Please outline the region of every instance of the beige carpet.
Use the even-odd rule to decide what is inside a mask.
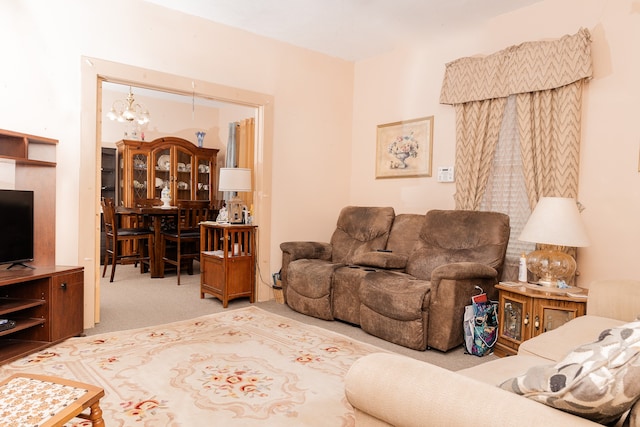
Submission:
[[[98,385],[105,389],[106,395],[101,402],[106,426],[266,426],[350,426],[354,424],[352,409],[345,400],[343,378],[352,363],[363,355],[384,350],[337,333],[268,312],[255,306],[251,306],[163,325],[70,339],[62,343],[0,367],[0,379],[21,372],[39,373],[67,378]]]
[[[168,272],[165,278],[150,278],[148,274],[140,274],[139,269],[132,266],[118,266],[114,282],[108,282],[109,270],[106,278],[101,280],[101,322],[94,328],[85,330],[87,335],[91,335],[162,324],[230,310],[252,306],[247,298],[241,298],[230,301],[227,309],[223,308],[219,300],[208,295],[204,299],[200,299],[199,290],[200,279],[197,261],[194,266],[194,275],[182,274],[181,285],[177,287],[175,272]],[[498,358],[493,355],[478,357],[466,354],[462,346],[445,353],[436,350],[418,351],[390,343],[366,333],[360,327],[339,321],[325,321],[293,311],[285,304],[279,304],[272,300],[253,304],[262,309],[307,324],[323,328],[381,348],[455,371],[477,365]],[[259,275],[259,279],[266,284],[269,278],[265,273]]]

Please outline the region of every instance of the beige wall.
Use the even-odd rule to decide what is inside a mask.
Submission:
[[[151,121],[139,127],[144,134],[146,141],[151,141],[157,138],[168,135],[177,136],[187,140],[197,145],[196,131],[205,131],[204,147],[220,149],[218,160],[224,160],[224,154],[228,140],[228,123],[257,116],[255,108],[235,104],[207,101],[200,98],[195,100],[195,113],[191,96],[171,96],[161,91],[145,92],[133,88],[135,102],[143,105],[150,111]],[[123,100],[127,97],[128,86],[123,86],[119,89],[126,92],[103,89],[102,98],[103,119],[101,133],[102,145],[114,148],[117,141],[123,139],[124,132],[131,128],[126,124],[105,119],[106,114],[116,100]]]
[[[377,124],[434,115],[433,167],[454,165],[455,117],[453,107],[438,104],[439,93],[446,63],[463,56],[486,55],[521,42],[555,38],[575,33],[583,26],[592,33],[592,52],[595,75],[584,91],[583,124],[579,200],[584,204],[583,218],[592,242],[591,246],[579,250],[580,285],[587,286],[592,280],[608,278],[638,278],[637,262],[640,237],[640,183],[639,163],[640,133],[637,124],[639,111],[637,104],[640,94],[640,51],[637,44],[640,39],[640,2],[623,0],[547,0],[499,17],[484,25],[454,34],[444,34],[440,37],[356,64],[354,102],[353,148],[351,171],[351,202],[355,204],[387,204],[395,207],[397,212],[424,212],[429,209],[453,207],[454,184],[437,183],[435,178],[408,178],[388,180],[375,180],[375,129]]]
[[[84,265],[88,272],[96,262],[91,239],[95,222],[86,211],[97,198],[96,183],[87,164],[96,162],[95,149],[95,111],[82,103],[96,96],[96,85],[85,84],[84,77],[91,66],[82,61],[85,56],[152,71],[134,73],[134,80],[164,85],[179,85],[181,90],[190,92],[190,79],[224,86],[228,101],[248,91],[271,98],[268,108],[272,115],[268,138],[257,154],[258,165],[268,179],[270,186],[258,195],[267,207],[270,225],[259,232],[261,255],[270,261],[260,264],[261,278],[269,284],[271,274],[280,268],[279,242],[295,238],[324,238],[334,222],[337,210],[348,202],[350,155],[353,67],[351,63],[174,12],[136,0],[97,1],[63,0],[48,2],[29,0],[0,1],[0,36],[3,40],[3,66],[0,70],[0,128],[59,139],[57,178],[57,264]],[[89,327],[93,320],[94,275],[86,273],[85,325]],[[260,286],[259,299],[268,296],[263,282]],[[205,90],[212,85],[203,84],[195,90]]]
[[[82,207],[97,195],[95,179],[87,175],[87,162],[95,161],[82,150],[93,146],[97,137],[86,130],[95,124],[95,110],[86,107],[83,100],[95,97],[94,86],[83,84],[84,57],[90,57],[163,73],[163,84],[185,85],[191,79],[232,88],[266,95],[272,99],[273,124],[263,152],[268,152],[269,190],[259,196],[268,201],[270,226],[259,234],[267,243],[269,263],[261,266],[262,279],[267,280],[280,264],[279,242],[290,240],[326,240],[334,226],[339,208],[347,204],[392,205],[399,212],[424,212],[431,208],[453,208],[453,184],[438,184],[434,178],[375,179],[375,125],[424,116],[435,115],[433,169],[454,164],[454,116],[452,107],[440,105],[438,99],[445,63],[462,56],[486,54],[523,41],[556,38],[585,27],[592,31],[595,75],[585,93],[580,199],[587,208],[583,215],[594,244],[580,251],[581,285],[598,278],[639,277],[635,269],[636,242],[640,241],[638,152],[640,140],[636,117],[640,88],[640,52],[632,41],[640,39],[640,7],[635,0],[547,0],[475,27],[408,45],[392,53],[354,64],[177,13],[136,0],[59,0],[53,3],[34,0],[6,0],[0,3],[0,36],[3,41],[3,65],[0,69],[0,127],[59,139],[57,179],[57,263],[93,266],[95,254],[85,245],[91,222]],[[88,324],[92,318],[93,276],[86,281]],[[143,81],[153,74],[142,72],[134,77]]]

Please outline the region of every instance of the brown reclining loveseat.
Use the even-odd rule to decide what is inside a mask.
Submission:
[[[286,303],[296,311],[326,320],[339,319],[359,326],[368,333],[403,346],[419,350],[430,347],[446,351],[463,343],[462,323],[464,308],[476,292],[474,286],[481,286],[491,299],[496,297],[495,285],[501,272],[510,232],[509,217],[502,213],[458,210],[433,210],[424,215],[395,213],[392,207],[365,207],[349,206],[342,209],[330,242],[285,242],[280,245],[283,255],[281,274]]]

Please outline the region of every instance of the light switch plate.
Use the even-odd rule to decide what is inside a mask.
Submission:
[[[454,182],[455,177],[454,170],[454,166],[450,166],[446,167],[438,167],[437,180],[439,182]]]

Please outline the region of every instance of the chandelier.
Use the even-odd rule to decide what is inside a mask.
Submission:
[[[144,104],[136,103],[130,86],[129,94],[128,94],[126,99],[120,99],[113,102],[112,107],[107,116],[111,120],[116,120],[119,122],[136,122],[140,125],[144,125],[150,121],[150,115]]]

